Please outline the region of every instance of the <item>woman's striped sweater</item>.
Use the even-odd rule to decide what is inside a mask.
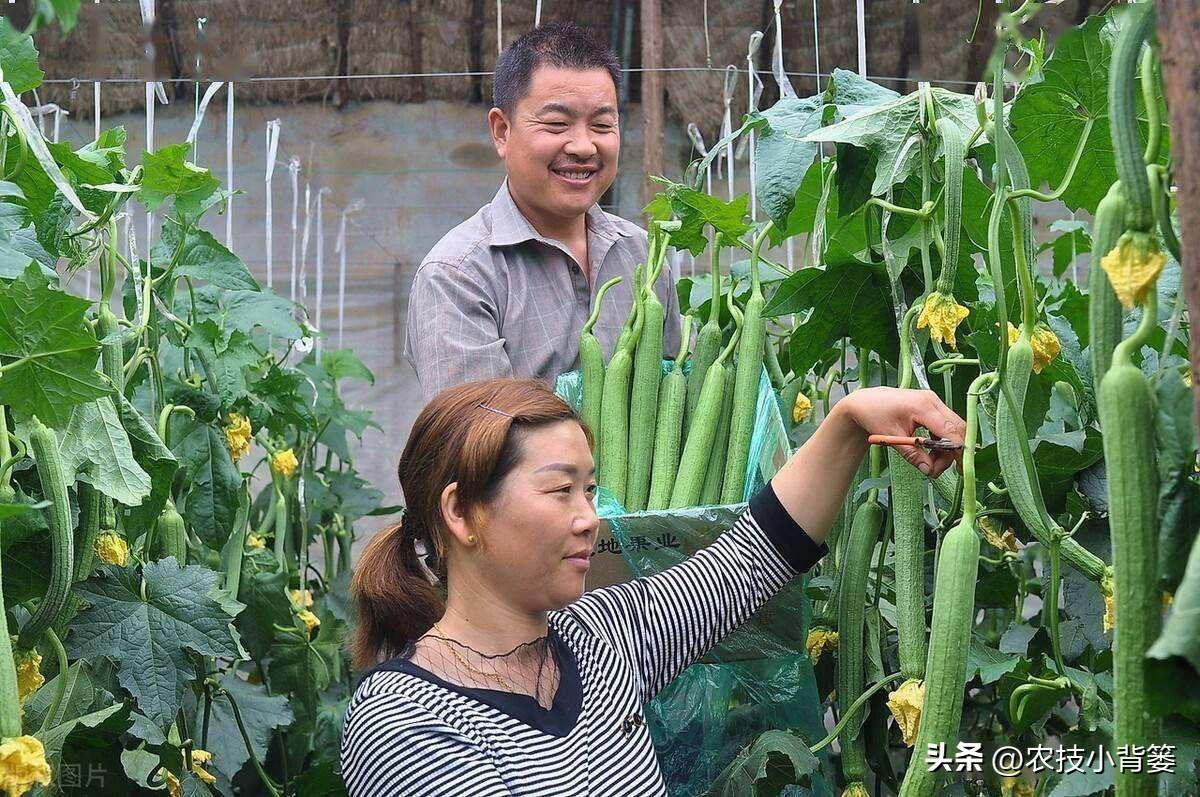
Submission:
[[[549,636],[561,665],[560,685],[550,710],[541,708],[530,696],[452,685],[403,658],[391,660],[364,672],[350,702],[343,731],[340,765],[352,797],[540,795],[665,795],[666,789],[641,709],[671,680],[746,620],[793,578],[813,565],[827,550],[813,542],[790,517],[769,484],[751,499],[747,511],[711,545],[661,573],[585,593],[578,601],[548,615]]]

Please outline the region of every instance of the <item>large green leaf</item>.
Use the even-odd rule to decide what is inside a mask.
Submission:
[[[809,750],[807,743],[797,734],[785,730],[771,729],[758,736],[753,743],[739,753],[713,782],[710,794],[719,797],[744,797],[748,795],[780,794],[787,786],[807,784],[809,777],[819,768],[819,762]]]
[[[337,381],[343,379],[359,379],[374,384],[375,379],[374,375],[366,365],[349,349],[332,349],[321,353],[320,364],[332,380]]]
[[[238,598],[247,608],[239,614],[235,625],[247,650],[257,659],[264,659],[271,650],[275,625],[289,625],[293,622],[290,604],[287,593],[288,573],[259,570],[249,556],[242,559],[242,573]]]
[[[240,258],[219,242],[209,232],[182,221],[172,214],[164,223],[160,240],[151,250],[151,262],[155,269],[164,269],[174,262],[173,276],[177,278],[190,277],[227,289],[257,291],[260,287]]]
[[[881,268],[851,261],[822,269],[813,268],[800,270],[781,283],[764,311],[764,317],[774,317],[813,310],[808,318],[795,329],[789,345],[789,356],[793,371],[798,374],[805,373],[833,343],[847,336],[857,345],[878,352],[891,362],[895,361],[898,345],[887,279]]]
[[[681,229],[671,233],[671,245],[676,249],[689,251],[694,255],[700,255],[708,246],[708,238],[704,232],[707,225],[736,239],[751,228],[746,219],[748,212],[748,196],[743,195],[728,202],[687,186],[656,177],[655,181],[665,186],[649,207],[656,221],[676,217],[681,223]]]
[[[1002,653],[977,639],[973,639],[968,650],[966,676],[968,683],[977,675],[985,686],[998,680],[1005,674],[1014,670],[1021,661],[1019,656]]]
[[[1188,679],[1195,679],[1200,670],[1200,537],[1196,537],[1192,544],[1185,571],[1161,634],[1148,651],[1147,658],[1159,662],[1166,662],[1176,656],[1191,666],[1192,672]]]
[[[196,350],[203,360],[212,379],[212,387],[225,405],[230,407],[249,392],[245,369],[257,365],[263,358],[246,334],[237,330],[224,330],[210,317],[193,325],[186,344]]]
[[[855,72],[835,67],[831,75],[825,91],[828,102],[835,106],[841,118],[849,118],[869,109],[896,101],[901,96],[896,92],[873,82]]]
[[[189,527],[210,547],[218,550],[232,531],[242,479],[241,475],[232,460],[223,431],[215,426],[177,416],[172,420],[173,438],[173,450],[187,476],[188,493],[182,513]]]
[[[810,166],[819,151],[819,145],[805,137],[819,129],[824,106],[819,97],[802,98],[783,98],[761,114],[764,124],[758,128],[755,146],[755,170],[758,201],[776,226],[782,229],[787,226],[789,217],[796,204],[796,195]]]
[[[1045,183],[1056,188],[1062,180],[1088,120],[1094,121],[1082,156],[1070,185],[1060,199],[1072,210],[1085,209],[1092,213],[1116,178],[1108,114],[1107,84],[1112,51],[1125,12],[1117,10],[1103,16],[1091,16],[1081,25],[1065,31],[1058,39],[1044,70],[1043,80],[1024,89],[1014,100],[1009,117],[1015,141],[1026,161],[1034,188]],[[1142,94],[1139,89],[1135,94],[1140,107]]]
[[[61,449],[63,464],[68,474],[74,474],[117,502],[129,506],[136,506],[150,493],[151,481],[149,474],[135,460],[130,441],[111,398],[107,395],[96,401],[78,405],[73,408],[69,421],[61,436]]]
[[[261,760],[265,760],[274,729],[286,727],[292,723],[294,716],[284,695],[270,695],[264,685],[250,683],[238,676],[236,672],[230,671],[220,678],[220,686],[227,694],[221,694],[212,700],[209,718],[209,740],[207,750],[213,754],[211,767],[223,773],[231,780],[249,759],[250,755],[240,733],[230,700],[236,701],[242,722],[253,747],[254,755]],[[194,727],[199,727],[204,720],[202,706],[197,706]]]
[[[221,330],[221,336],[215,341],[218,348],[227,348],[231,334],[237,331],[249,336],[257,326],[273,335],[289,340],[299,339],[304,333],[293,315],[297,308],[294,303],[269,291],[226,289],[210,284],[194,289],[185,300],[189,303],[194,300],[196,316],[212,322]],[[182,297],[178,297],[177,303],[185,301]]]
[[[129,439],[134,459],[150,475],[151,487],[149,495],[139,504],[128,511],[125,527],[134,539],[141,532],[149,528],[161,511],[169,494],[172,480],[178,468],[178,462],[173,454],[158,436],[157,431],[124,396],[120,394],[118,411],[121,423]]]
[[[80,745],[103,757],[105,749],[110,754],[120,747],[119,737],[129,726],[130,704],[118,702],[105,708],[80,716],[73,717],[50,729],[40,731],[34,734],[43,743],[47,762],[51,765],[55,781],[59,782],[64,794],[120,794],[120,784],[110,777],[111,783],[101,791],[95,790],[95,784],[89,783],[85,789],[70,788],[86,786],[82,779],[69,778],[66,783],[60,783],[60,775],[64,767],[64,759],[70,757],[69,766],[76,767],[86,775],[89,769],[82,760],[92,755],[64,755],[64,751],[74,753]]]
[[[3,80],[9,83],[15,93],[20,94],[36,88],[41,85],[44,74],[38,67],[38,53],[30,36],[14,29],[8,18],[0,18],[0,68],[3,72]]]
[[[196,215],[200,211],[203,201],[214,193],[221,185],[208,169],[202,168],[188,162],[191,144],[184,142],[164,147],[153,153],[142,153],[143,174],[137,199],[151,210],[157,209],[167,198],[173,196],[175,209],[187,216]]]
[[[277,692],[291,692],[311,715],[315,711],[319,692],[327,688],[340,672],[340,651],[343,623],[328,613],[322,613],[317,633],[311,636],[303,626],[294,626],[284,631],[277,631],[271,650],[268,673],[272,689]]]
[[[872,195],[883,196],[890,186],[903,181],[912,174],[920,160],[918,146],[905,147],[910,138],[920,133],[922,94],[918,91],[884,104],[870,107],[854,116],[807,134],[806,140],[812,142],[834,142],[853,145],[869,150],[876,158],[876,173],[871,189]],[[964,138],[968,138],[977,126],[974,102],[972,96],[935,88],[930,89],[937,118],[948,118],[962,129]]]
[[[38,238],[38,233],[29,210],[21,205],[6,201],[0,203],[0,279],[17,279],[33,260],[42,266],[47,277],[53,279],[52,269],[56,259],[48,253]]]
[[[72,620],[68,643],[72,658],[110,657],[119,663],[118,679],[121,686],[131,693],[143,714],[163,728],[172,721],[181,705],[185,683],[198,677],[188,650],[202,655],[236,657],[239,651],[231,627],[232,616],[210,596],[218,578],[218,573],[196,565],[181,567],[172,557],[137,567],[120,568],[103,563],[98,573],[75,587],[91,607]]]
[[[1188,552],[1200,526],[1200,490],[1195,481],[1196,444],[1192,389],[1184,385],[1177,369],[1167,369],[1157,385],[1156,422],[1157,460],[1159,475],[1159,507],[1160,519],[1158,551],[1159,582],[1164,590],[1173,591],[1183,578]]]
[[[52,288],[37,265],[31,263],[19,278],[7,283],[0,281],[0,358],[15,358],[3,365],[0,374],[0,402],[26,415],[36,415],[48,425],[59,428],[67,424],[72,406],[101,397],[112,389],[96,370],[98,342],[82,317],[91,302]]]

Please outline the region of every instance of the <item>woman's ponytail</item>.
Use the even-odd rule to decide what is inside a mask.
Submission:
[[[444,600],[425,575],[414,546],[412,532],[406,533],[402,522],[377,533],[369,542],[356,567],[351,584],[351,592],[357,614],[357,624],[351,647],[355,667],[361,669],[369,667],[381,660],[397,656],[408,642],[426,632],[444,611]]]

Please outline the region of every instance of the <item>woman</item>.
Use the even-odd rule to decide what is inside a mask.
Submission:
[[[663,573],[583,594],[588,562],[598,531],[590,434],[572,408],[536,380],[496,379],[458,385],[436,395],[416,419],[397,470],[407,503],[403,524],[376,535],[360,559],[352,586],[359,615],[353,654],[363,673],[346,715],[340,756],[350,795],[664,795],[664,783],[640,709],[663,687],[825,553],[824,540],[867,448],[867,433],[909,435],[920,425],[936,436],[961,443],[966,425],[931,392],[879,387],[859,390],[838,402],[809,440],[750,502],[747,511],[711,545]],[[903,456],[929,476],[937,476],[954,461],[954,454],[908,448]],[[434,556],[432,568],[446,588],[445,603],[429,581],[415,551],[416,539]]]

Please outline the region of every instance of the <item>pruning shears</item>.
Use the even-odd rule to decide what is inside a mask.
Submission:
[[[954,451],[963,449],[963,444],[953,442],[948,440],[925,437],[885,435],[874,434],[868,436],[868,443],[872,445],[905,446],[917,446],[936,451]]]

